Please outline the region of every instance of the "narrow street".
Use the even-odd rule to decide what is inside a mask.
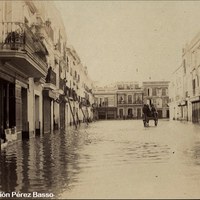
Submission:
[[[141,120],[117,120],[115,121],[102,121],[91,123],[88,127],[84,125],[77,131],[73,130],[69,130],[65,133],[56,132],[32,139],[28,141],[18,142],[1,153],[1,181],[0,190],[7,192],[13,191],[28,192],[53,192],[56,198],[163,198],[198,198],[200,194],[200,127],[189,123],[184,123],[176,121],[160,120],[157,128],[151,120],[150,127],[144,128]]]

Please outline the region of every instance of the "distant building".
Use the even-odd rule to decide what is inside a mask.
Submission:
[[[143,97],[143,91],[142,89],[137,82],[120,82],[122,83],[117,83],[117,108],[118,118],[123,119],[141,118],[142,116]]]
[[[103,87],[95,87],[94,94],[95,98],[96,112],[96,119],[116,119],[117,117],[117,104],[116,91],[116,87],[114,86],[107,86]]]
[[[184,69],[182,64],[181,66],[174,71],[172,76],[171,81],[169,85],[169,99],[170,115],[170,119],[188,120],[187,105],[187,103],[183,97],[185,96],[184,91],[184,84],[183,69]]]
[[[172,80],[170,86],[170,109],[173,113],[171,118],[180,120],[184,120],[191,121],[194,123],[200,123],[200,33],[194,37],[190,43],[185,45],[183,49],[182,56],[182,63],[180,67],[172,74]]]
[[[159,118],[169,118],[169,108],[168,103],[169,99],[168,94],[168,86],[169,82],[165,81],[150,81],[148,82],[143,82],[143,86],[139,86],[138,82],[118,82],[110,86],[100,87],[96,87],[94,92],[96,105],[97,105],[97,113],[98,119],[138,119],[142,117],[142,110],[143,104],[154,104],[158,111]]]
[[[168,106],[169,100],[168,92],[169,82],[167,81],[146,81],[148,82],[143,82],[143,89],[144,93],[143,98],[143,102],[146,104],[154,104],[157,109],[159,118],[169,118],[169,104]]]

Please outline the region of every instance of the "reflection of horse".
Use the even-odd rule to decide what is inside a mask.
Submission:
[[[149,120],[154,120],[155,126],[157,126],[158,122],[158,114],[154,106],[152,104],[151,110],[148,104],[144,104],[143,109],[143,122],[145,127],[148,126],[149,122]]]

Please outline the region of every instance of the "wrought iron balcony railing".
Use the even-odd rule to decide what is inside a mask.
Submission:
[[[36,36],[33,32],[30,27],[28,27],[25,23],[17,22],[0,22],[0,47],[1,55],[5,57],[6,56],[10,58],[15,57],[26,60],[29,59],[29,65],[33,65],[37,68],[39,67],[41,72],[41,70],[46,73],[47,70],[46,55],[48,55],[48,52],[45,46],[42,42],[39,37]],[[24,56],[28,54],[28,57]],[[33,60],[35,64],[32,63]]]
[[[139,100],[130,101],[126,101],[124,100],[118,101],[118,104],[123,105],[127,105],[130,104],[128,105],[132,104],[130,105],[138,104],[142,104],[142,100],[141,100],[137,99]]]
[[[0,39],[1,49],[18,50],[24,50],[25,48],[25,28],[23,23],[17,22],[0,22],[0,31],[1,29]]]

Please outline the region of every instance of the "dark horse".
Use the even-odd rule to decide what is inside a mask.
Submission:
[[[154,120],[155,124],[156,127],[158,122],[158,121],[156,108],[155,108],[153,104],[151,106],[151,110],[148,104],[144,104],[143,109],[143,120],[144,126],[147,126],[149,124],[149,120],[152,119]]]

